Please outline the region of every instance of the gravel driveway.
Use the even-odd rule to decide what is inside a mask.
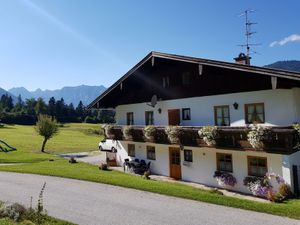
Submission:
[[[300,225],[300,221],[276,216],[221,206],[171,197],[129,189],[107,185],[69,179],[36,175],[0,172],[0,199],[6,201],[14,201],[29,205],[31,196],[33,196],[33,201],[36,203],[39,192],[44,182],[47,183],[44,195],[44,204],[46,209],[50,215],[76,223],[88,225],[262,225]]]

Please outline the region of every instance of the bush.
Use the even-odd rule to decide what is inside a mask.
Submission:
[[[144,178],[142,179],[146,179],[149,180],[150,178],[150,171],[148,170],[146,171],[145,171],[142,177]]]
[[[99,168],[101,170],[107,171],[108,169],[108,164],[106,163],[100,163]]]
[[[218,133],[217,128],[216,126],[205,126],[199,130],[198,133],[201,138],[203,138],[204,142],[209,146],[217,145],[216,144],[216,138],[218,137]]]
[[[5,217],[9,218],[15,221],[20,221],[24,218],[26,217],[28,211],[27,210],[23,205],[16,203],[11,203],[13,204],[7,203],[5,203],[1,205],[0,212],[0,217],[4,218]]]

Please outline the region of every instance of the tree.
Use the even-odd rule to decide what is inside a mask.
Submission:
[[[35,111],[37,115],[42,114],[46,114],[47,112],[47,106],[43,99],[42,98],[38,98],[36,102],[35,109]]]
[[[58,130],[58,125],[56,119],[51,117],[51,116],[41,114],[39,115],[38,116],[38,120],[35,127],[38,134],[44,137],[44,139],[42,145],[41,151],[44,152],[45,146],[47,141],[57,134]]]
[[[52,117],[56,116],[56,101],[54,97],[51,97],[48,103],[48,111],[49,115],[53,116]]]

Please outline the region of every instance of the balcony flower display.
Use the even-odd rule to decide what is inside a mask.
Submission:
[[[247,133],[247,138],[252,147],[257,150],[260,150],[264,148],[264,144],[263,141],[268,139],[270,137],[271,131],[268,127],[263,126],[259,125],[254,125],[250,127],[250,130],[248,134]]]
[[[183,132],[181,127],[177,126],[167,126],[165,129],[165,133],[166,133],[170,142],[175,144],[179,144],[180,142],[180,137],[182,133]]]
[[[114,130],[114,126],[110,124],[107,124],[103,125],[103,130],[104,128],[106,138],[113,139],[115,138]]]
[[[237,183],[236,179],[232,174],[225,172],[216,171],[213,177],[216,178],[217,181],[219,185],[224,187],[225,186],[229,186],[233,187]]]
[[[198,133],[201,139],[202,137],[204,141],[208,146],[212,146],[216,145],[216,139],[218,136],[217,127],[215,126],[203,126],[198,132]]]
[[[154,140],[156,132],[156,127],[152,125],[147,125],[149,126],[146,126],[143,130],[144,135],[147,140]]]
[[[126,140],[131,139],[133,138],[133,134],[134,130],[133,126],[129,125],[128,126],[124,126],[122,129],[122,131],[123,135]]]

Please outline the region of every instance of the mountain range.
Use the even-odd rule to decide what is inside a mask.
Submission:
[[[44,99],[46,102],[52,97],[53,97],[57,100],[63,98],[66,104],[74,103],[72,104],[76,107],[81,99],[84,105],[87,105],[107,89],[103,85],[97,86],[79,85],[81,86],[69,87],[63,87],[62,89],[52,90],[44,90],[38,89],[34,91],[28,91],[26,88],[22,87],[18,87],[9,89],[8,92],[12,94],[13,96],[17,96],[21,95],[21,96],[23,100],[31,98],[35,98],[36,99],[40,97]],[[1,94],[1,89],[0,91],[0,96]]]

